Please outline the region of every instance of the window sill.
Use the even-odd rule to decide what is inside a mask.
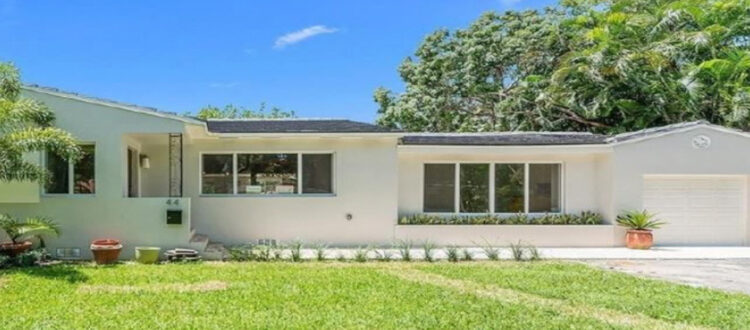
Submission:
[[[44,198],[94,198],[98,195],[95,193],[93,194],[42,194],[41,197]]]

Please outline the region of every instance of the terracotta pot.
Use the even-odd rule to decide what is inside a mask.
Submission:
[[[107,264],[116,262],[122,249],[122,246],[118,240],[110,239],[98,239],[93,241],[90,247],[93,255],[94,255],[94,259],[97,264]]]
[[[15,257],[20,254],[30,249],[33,244],[29,241],[25,241],[20,243],[6,243],[0,244],[0,254],[6,255],[10,257]]]
[[[634,230],[632,229],[627,231],[626,236],[626,244],[627,248],[634,249],[650,249],[653,244],[653,235],[651,230]]]

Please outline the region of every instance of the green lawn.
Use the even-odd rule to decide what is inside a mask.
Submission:
[[[750,326],[750,296],[694,288],[604,271],[577,264],[556,262],[518,263],[508,262],[472,262],[459,264],[425,263],[219,263],[152,265],[125,264],[105,267],[89,265],[68,265],[0,271],[0,323],[9,328],[366,328],[681,328],[689,327],[744,328]]]

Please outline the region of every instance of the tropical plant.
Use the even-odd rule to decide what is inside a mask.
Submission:
[[[422,246],[424,255],[424,260],[428,262],[434,262],[435,260],[434,255],[434,251],[436,247],[436,245],[430,241],[429,240],[424,242]]]
[[[328,247],[328,245],[324,243],[318,243],[313,246],[315,253],[315,257],[317,261],[325,261],[326,259],[326,251]]]
[[[22,242],[31,238],[37,238],[40,243],[40,247],[43,248],[46,246],[44,239],[45,236],[59,236],[61,233],[60,227],[50,219],[39,217],[28,218],[23,221],[21,221],[7,214],[0,214],[0,229],[6,234],[14,245]]]
[[[253,245],[249,244],[245,244],[241,245],[237,245],[228,247],[229,260],[242,262],[245,261],[250,261],[255,260],[255,256],[254,249]]]
[[[339,251],[336,256],[336,260],[339,262],[345,262],[347,261],[346,256],[342,253],[344,252]]]
[[[68,133],[58,128],[53,127],[55,116],[43,103],[20,96],[21,87],[19,71],[11,64],[0,62],[0,181],[45,181],[48,177],[48,173],[45,168],[24,158],[25,154],[34,152],[49,151],[67,160],[75,160],[81,157],[81,151],[73,137]]]
[[[626,227],[632,230],[649,230],[658,229],[666,223],[658,219],[656,219],[655,214],[650,213],[646,210],[631,210],[617,216],[616,221],[620,226]]]
[[[354,254],[354,260],[357,262],[364,262],[368,261],[369,257],[369,253],[371,249],[370,247],[359,247],[355,249]]]
[[[401,217],[398,224],[407,225],[441,225],[445,224],[456,225],[531,225],[590,225],[603,224],[603,217],[598,213],[590,211],[584,211],[578,214],[546,214],[536,217],[530,217],[526,214],[521,213],[508,216],[488,215],[466,216],[457,215],[445,216],[430,214],[417,214]]]
[[[450,245],[445,248],[445,250],[446,256],[448,261],[453,262],[458,262],[460,258],[460,255],[458,247],[454,245]]]
[[[467,248],[463,248],[461,251],[461,259],[465,261],[470,261],[474,260],[474,256],[472,251]]]
[[[379,250],[375,250],[375,258],[377,261],[386,262],[393,260],[393,256],[392,252],[387,249],[381,249]]]
[[[255,260],[260,261],[266,262],[271,260],[272,258],[272,248],[267,245],[258,245],[253,248],[252,253],[254,256]]]
[[[300,241],[294,241],[289,245],[290,251],[290,257],[293,262],[301,262],[302,260],[302,250],[304,246],[304,244]]]
[[[547,131],[564,130],[615,133],[686,121],[702,119],[718,124],[743,129],[750,127],[750,0],[626,0],[560,1],[558,5],[541,11],[512,11],[484,14],[466,28],[452,31],[441,29],[427,36],[418,47],[414,58],[405,59],[398,70],[405,85],[405,91],[398,95],[384,88],[378,88],[373,95],[378,107],[378,123],[411,131]]]
[[[399,240],[396,244],[396,246],[400,254],[401,260],[407,262],[411,261],[412,260],[411,251],[413,247],[413,243],[409,240]]]
[[[494,261],[499,260],[499,249],[490,243],[485,239],[484,240],[484,244],[480,244],[474,243],[475,245],[479,245],[482,249],[484,252],[486,257],[490,260]]]
[[[511,243],[509,246],[511,253],[512,258],[516,261],[534,261],[541,260],[541,252],[533,245],[529,244],[525,244],[520,240],[516,243]]]

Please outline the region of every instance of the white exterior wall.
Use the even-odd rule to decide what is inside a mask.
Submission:
[[[464,146],[448,147],[433,147],[401,146],[399,150],[399,216],[423,213],[424,164],[440,162],[450,163],[463,162],[509,163],[540,162],[561,163],[563,172],[562,203],[564,213],[575,213],[583,211],[593,211],[604,213],[607,207],[607,199],[601,198],[601,191],[609,188],[600,185],[597,177],[599,172],[606,172],[606,167],[610,156],[606,149],[585,147],[573,149],[569,148],[517,147],[468,147]],[[613,219],[607,219],[608,223]]]
[[[0,212],[20,217],[35,216],[48,216],[61,226],[62,234],[59,238],[47,240],[52,250],[56,247],[81,247],[82,257],[89,257],[88,245],[91,240],[99,238],[120,238],[125,245],[123,257],[132,257],[134,246],[140,244],[157,245],[165,248],[185,245],[189,239],[189,222],[179,226],[166,226],[165,209],[172,207],[167,204],[168,198],[140,199],[125,198],[127,144],[136,142],[126,140],[125,134],[138,133],[183,133],[185,123],[179,121],[47,94],[25,90],[23,95],[43,102],[57,115],[56,126],[72,133],[75,138],[84,143],[95,143],[95,171],[96,193],[92,195],[41,196],[39,203],[0,203]],[[179,204],[185,214],[183,219],[189,219],[189,201],[184,200]]]
[[[614,147],[613,160],[614,164],[612,178],[614,187],[613,194],[613,211],[618,212],[624,210],[643,208],[643,184],[645,175],[737,175],[746,176],[750,175],[750,140],[747,136],[723,130],[707,127],[698,127],[689,130],[629,143],[624,143]],[[706,149],[697,149],[692,146],[692,139],[699,135],[705,135],[711,139],[711,146]],[[747,237],[750,237],[750,229],[746,218]]]
[[[396,138],[360,137],[285,137],[281,138],[221,139],[194,140],[185,148],[184,171],[185,196],[192,198],[194,226],[198,232],[209,235],[210,239],[230,244],[255,243],[259,239],[268,238],[286,242],[299,239],[308,244],[318,241],[334,245],[388,244],[392,241],[397,211],[397,172]],[[273,196],[213,196],[209,195],[201,196],[199,184],[200,171],[199,166],[201,152],[293,153],[298,152],[334,152],[334,194],[330,196],[281,195]],[[351,213],[354,218],[350,221],[346,219],[346,213]]]

